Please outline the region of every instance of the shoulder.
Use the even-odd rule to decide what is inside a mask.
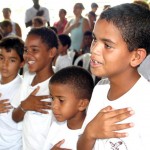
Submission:
[[[33,10],[35,8],[31,7],[27,9],[26,12],[29,12]]]
[[[39,8],[45,11],[50,11],[45,7],[40,6],[42,7]]]

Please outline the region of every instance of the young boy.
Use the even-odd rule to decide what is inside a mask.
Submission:
[[[90,53],[90,49],[93,38],[92,33],[91,31],[86,31],[84,34],[83,39],[82,52],[82,54],[89,53]]]
[[[1,75],[0,82],[0,92],[1,96],[0,97],[0,149],[3,150],[20,150],[22,147],[21,132],[20,125],[16,123],[12,120],[12,111],[13,111],[11,103],[15,97],[16,93],[17,95],[21,86],[22,80],[21,76],[18,74],[19,70],[23,67],[24,63],[23,58],[24,42],[19,38],[15,37],[6,37],[8,38],[3,38],[1,42],[0,43],[0,77]]]
[[[44,150],[48,150],[51,148],[53,149],[57,147],[66,148],[68,148],[74,150],[76,147],[76,143],[78,139],[81,127],[86,115],[86,109],[89,103],[94,86],[93,79],[88,71],[84,70],[84,69],[79,67],[71,66],[72,67],[67,67],[59,71],[55,74],[52,77],[50,81],[49,87],[51,96],[52,96],[52,110],[55,117],[58,122],[53,122],[53,123],[49,131],[49,134],[47,140],[45,144]]]
[[[63,68],[67,67],[72,65],[72,61],[70,57],[69,57],[67,53],[68,49],[69,48],[71,44],[71,40],[69,36],[65,34],[60,34],[62,35],[58,35],[59,40],[58,55],[57,60],[56,58],[55,68],[55,72],[56,72],[62,69]]]
[[[149,92],[150,86],[148,81],[138,73],[137,68],[145,58],[148,53],[150,53],[150,11],[138,5],[134,4],[123,4],[118,6],[110,8],[101,13],[100,17],[96,23],[93,33],[95,37],[91,46],[91,70],[94,75],[102,77],[107,77],[109,80],[109,84],[97,85],[94,90],[88,109],[87,116],[84,123],[83,127],[84,131],[79,140],[78,145],[78,150],[84,150],[82,149],[91,150],[93,149],[98,150],[148,150],[150,149],[149,139],[150,131],[150,123],[148,118],[150,118],[150,102],[149,104],[150,96]],[[130,107],[134,110],[134,113],[131,109],[131,114],[135,113],[133,116],[119,123],[118,128],[122,123],[134,122],[134,123],[134,127],[126,130],[123,132],[128,132],[128,137],[125,133],[125,138],[110,138],[112,137],[116,137],[111,135],[104,139],[101,133],[101,113],[98,111],[107,106],[111,106],[115,109],[121,108]],[[116,128],[112,127],[107,129],[108,132],[113,129],[115,132]],[[109,118],[105,123],[109,123]],[[132,123],[130,124],[131,128],[133,125]]]
[[[43,147],[43,143],[44,143],[48,133],[49,128],[51,124],[52,119],[51,104],[51,100],[49,97],[49,90],[48,86],[49,84],[49,80],[54,73],[53,74],[52,65],[52,61],[56,54],[57,49],[58,45],[58,39],[56,35],[52,30],[45,27],[41,27],[43,28],[35,28],[31,30],[28,34],[25,42],[24,53],[24,58],[28,66],[29,74],[28,72],[24,74],[24,78],[23,85],[21,89],[20,98],[19,97],[20,103],[13,101],[14,108],[15,107],[16,108],[13,113],[13,119],[17,122],[23,121],[23,150],[41,150]]]
[[[17,36],[11,31],[13,31],[12,24],[10,20],[5,20],[1,22],[1,27],[3,35],[3,37],[12,36]]]

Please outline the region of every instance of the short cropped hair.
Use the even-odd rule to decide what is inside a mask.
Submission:
[[[137,4],[141,6],[147,8],[145,9],[149,9],[149,4],[147,2],[143,1],[135,1],[132,3]]]
[[[59,11],[60,12],[58,13],[63,12],[66,16],[67,12],[65,9],[60,9]]]
[[[45,43],[48,47],[50,49],[54,47],[58,48],[58,38],[56,34],[52,29],[45,27],[41,27],[39,28],[32,28],[27,35],[27,37],[31,35],[36,35],[40,37],[43,43]]]
[[[68,45],[68,49],[70,47],[71,43],[71,37],[70,39],[69,35],[63,34],[59,34],[61,35],[58,35],[59,40],[63,46],[64,46]]]
[[[34,21],[38,22],[39,25],[43,26],[44,24],[43,18],[41,16],[37,16],[33,18],[33,22]]]
[[[3,38],[0,42],[0,48],[2,48],[6,49],[7,52],[12,52],[10,51],[15,50],[19,56],[22,63],[24,59],[23,60],[24,46],[24,41],[20,38],[16,36],[17,37],[7,37]]]
[[[92,34],[93,35],[91,31],[85,31],[84,34],[84,36],[91,36],[92,38]]]
[[[11,13],[11,9],[9,8],[3,8],[2,12],[6,12],[6,11]]]
[[[121,33],[122,37],[126,43],[128,47],[129,51],[133,51],[138,48],[142,48],[146,49],[148,55],[150,52],[150,11],[139,5],[131,3],[126,3],[124,4],[123,4],[113,7],[110,8],[105,11],[102,12],[99,19],[102,20],[104,19],[105,20],[112,23],[118,28]]]
[[[81,67],[77,66],[71,66],[62,69],[55,73],[50,80],[49,84],[62,84],[71,86],[71,90],[73,91],[75,96],[79,99],[86,99],[90,100],[91,98],[92,93],[94,86],[94,84],[93,79],[91,75],[88,71]]]
[[[13,26],[12,25],[11,21],[6,19],[7,20],[2,21],[1,24],[0,24],[2,29],[9,26]]]

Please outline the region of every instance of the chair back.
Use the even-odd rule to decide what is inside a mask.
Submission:
[[[80,55],[82,56],[77,57],[74,63],[75,66],[78,66],[78,64],[81,60],[83,64],[83,65],[81,66],[87,70],[89,69],[90,58],[91,54],[90,53],[86,53],[84,54]]]

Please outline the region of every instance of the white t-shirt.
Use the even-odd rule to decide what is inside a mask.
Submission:
[[[47,110],[49,111],[49,114],[42,114],[38,112],[32,111],[27,111],[25,114],[23,121],[23,150],[40,150],[43,148],[43,144],[45,141],[51,124],[52,118],[52,112],[51,110]],[[21,101],[28,97],[31,92],[38,86],[41,87],[36,95],[49,95],[49,87],[48,89],[49,81],[50,79],[45,80],[44,82],[40,83],[35,86],[31,86],[32,81],[35,75],[36,74],[31,74],[27,72],[24,74],[24,78],[23,83],[21,89],[21,97],[20,99]],[[13,106],[18,107],[18,106],[20,103],[13,101]],[[45,101],[51,101],[50,97],[49,99],[45,99]]]
[[[124,130],[125,132],[129,133],[129,136],[125,138],[121,138],[101,139],[97,139],[95,145],[93,149],[96,150],[150,150],[149,138],[150,132],[150,120],[149,122],[150,116],[150,83],[143,77],[141,77],[133,87],[126,93],[122,96],[116,100],[110,102],[107,98],[107,94],[110,87],[110,85],[108,84],[102,84],[104,85],[97,84],[94,89],[93,93],[88,109],[86,118],[83,125],[82,129],[84,129],[87,124],[96,116],[101,109],[109,105],[116,109],[130,107],[135,111],[135,114],[131,117],[130,117],[120,123],[127,123],[132,122],[136,125],[132,128]]]
[[[63,68],[67,67],[72,65],[72,61],[71,58],[67,55],[62,55],[64,56],[59,55],[56,60],[55,68],[55,72],[56,72],[62,69]]]
[[[51,148],[60,141],[64,139],[65,141],[61,146],[61,148],[67,148],[72,150],[76,150],[77,149],[76,146],[80,133],[81,132],[80,129],[74,130],[69,129],[67,126],[67,122],[59,123],[55,121],[52,124],[50,129],[49,132],[48,136],[45,143],[44,148],[43,150],[50,150],[50,148]]]
[[[31,20],[35,17],[38,11],[38,10],[33,7],[32,7],[28,9],[27,8],[25,15],[25,23],[26,23]],[[40,6],[39,10],[41,11],[42,9],[44,12],[43,17],[47,22],[50,21],[49,12],[49,10],[47,8],[43,7]]]
[[[22,132],[20,126],[21,128],[21,123],[15,123],[12,119],[12,113],[13,109],[12,109],[7,113],[1,113],[0,116],[0,150],[21,150],[22,146],[22,135],[21,137]],[[18,76],[13,80],[10,82],[6,84],[0,84],[0,92],[2,95],[0,96],[0,100],[7,99],[9,99],[10,103],[14,100],[16,93],[17,95],[21,86],[22,80],[22,79],[20,75],[16,75]]]

